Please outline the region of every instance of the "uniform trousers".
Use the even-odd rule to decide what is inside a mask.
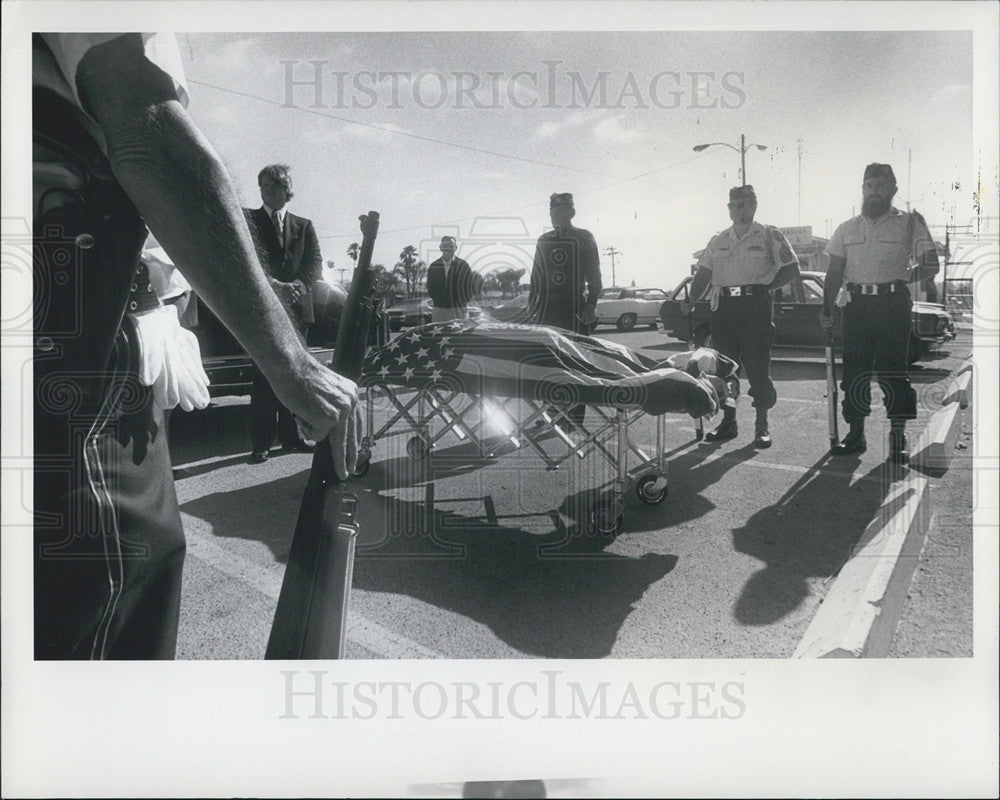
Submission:
[[[713,348],[741,365],[737,375],[744,371],[750,387],[748,393],[753,399],[753,407],[765,411],[776,405],[777,394],[769,372],[771,343],[773,334],[772,305],[770,292],[763,292],[739,297],[720,296],[718,308],[711,313],[711,332]]]
[[[916,394],[910,383],[908,371],[908,345],[910,336],[912,303],[908,290],[901,286],[897,292],[875,295],[851,294],[850,301],[843,309],[843,375],[841,385],[843,392],[842,408],[844,417],[848,423],[860,421],[871,413],[871,379],[876,378],[883,394],[884,405],[889,419],[909,420],[916,418]]]
[[[36,369],[34,506],[34,650],[36,659],[171,659],[175,655],[185,543],[172,476],[162,412],[153,405],[150,391],[123,367],[122,354],[129,348],[119,340],[101,404],[86,402],[94,375],[75,378],[71,372]]]

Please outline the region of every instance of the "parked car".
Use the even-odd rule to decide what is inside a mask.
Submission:
[[[644,324],[655,330],[659,316],[660,305],[669,297],[664,290],[652,288],[637,288],[610,287],[602,289],[596,306],[597,318],[597,325],[615,325],[619,331],[630,331],[638,324]]]
[[[390,331],[398,331],[405,328],[426,324],[431,321],[433,304],[428,296],[418,296],[402,300],[387,309]]]
[[[773,344],[780,346],[805,347],[824,347],[826,342],[825,333],[818,323],[819,310],[822,304],[825,273],[819,272],[802,272],[800,277],[775,293],[773,307],[774,330]],[[911,363],[924,359],[955,336],[954,323],[943,305],[923,302],[913,302],[909,358]],[[660,307],[660,318],[666,332],[675,338],[686,341],[692,333],[696,345],[710,344],[709,304],[707,300],[697,301],[689,323],[683,311],[682,301],[687,300],[691,277],[686,277]],[[839,346],[841,338],[840,312],[835,313],[833,330],[835,343]]]
[[[509,322],[522,323],[526,321],[527,315],[528,294],[525,292],[515,297],[503,301],[483,310],[487,315],[500,322]]]
[[[197,323],[189,327],[198,339],[204,368],[210,379],[209,392],[212,397],[249,394],[254,369],[252,360],[235,338],[199,297],[195,296],[191,301],[197,304]],[[345,290],[318,280],[313,287],[315,324],[310,327],[307,338],[308,349],[322,364],[330,364],[346,294]]]

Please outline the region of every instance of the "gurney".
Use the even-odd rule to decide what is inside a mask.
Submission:
[[[530,447],[549,469],[556,469],[567,460],[595,455],[607,461],[614,474],[609,491],[590,508],[590,524],[599,533],[615,534],[624,526],[624,495],[633,484],[641,502],[659,505],[668,494],[668,467],[664,451],[666,413],[684,413],[696,419],[716,414],[734,385],[735,363],[709,349],[675,354],[660,363],[616,343],[542,326],[530,326],[474,320],[458,320],[421,326],[402,333],[368,354],[360,382],[366,393],[367,430],[361,448],[366,463],[376,442],[400,428],[411,434],[405,449],[412,459],[426,459],[445,436],[473,446],[484,459],[496,458],[505,450]],[[648,451],[628,431],[644,415],[654,418],[655,447]],[[389,419],[376,428],[375,405],[384,402]],[[587,408],[582,424],[572,412],[579,403]]]

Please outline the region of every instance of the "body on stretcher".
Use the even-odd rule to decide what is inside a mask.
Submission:
[[[369,452],[377,441],[402,427],[411,434],[406,451],[413,458],[427,458],[440,440],[451,436],[474,447],[481,457],[489,459],[511,449],[531,448],[551,470],[568,460],[596,454],[610,465],[614,473],[609,494],[596,504],[590,513],[593,527],[603,533],[616,533],[623,525],[625,491],[634,484],[641,501],[656,505],[667,496],[668,481],[664,449],[666,412],[686,413],[694,417],[715,414],[728,390],[715,373],[735,371],[735,364],[710,350],[677,354],[659,363],[613,343],[545,327],[464,321],[427,325],[402,334],[369,355],[361,382],[367,390],[367,425],[363,448]],[[631,426],[647,415],[653,418],[656,444],[651,452],[628,434]],[[385,400],[389,418],[376,428],[375,404]],[[580,402],[588,408],[584,423],[577,420],[569,411]]]

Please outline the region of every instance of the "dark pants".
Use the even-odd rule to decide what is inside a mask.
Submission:
[[[252,452],[256,453],[269,451],[277,436],[283,446],[294,447],[300,442],[298,431],[292,413],[280,403],[266,378],[255,368],[251,388],[251,398],[250,415]]]
[[[541,311],[541,324],[547,325],[583,335],[589,335],[592,326],[583,325],[578,317],[579,310],[583,308],[584,300],[582,296],[575,299],[571,296],[561,297],[554,297],[550,295],[546,298]],[[582,426],[585,419],[586,408],[584,404],[577,404],[565,410],[566,415],[578,425]]]
[[[35,659],[169,659],[175,656],[185,544],[172,476],[162,412],[152,407],[149,391],[133,379],[119,378],[121,390],[102,412],[83,410],[70,394],[57,392],[74,380],[69,373],[52,373],[37,380],[35,414],[34,643]]]
[[[770,350],[773,331],[771,295],[767,292],[759,294],[737,297],[720,296],[718,310],[711,312],[711,333],[714,349],[741,365],[738,374],[744,370],[750,386],[748,393],[753,399],[753,406],[765,412],[776,404],[777,397],[775,388],[769,372],[770,362]]]
[[[847,423],[860,421],[871,413],[871,379],[877,378],[884,397],[884,404],[889,419],[907,420],[916,418],[916,395],[909,381],[908,368],[908,346],[910,335],[912,302],[908,291],[904,288],[891,294],[873,295],[852,294],[850,301],[843,309],[843,376],[841,386],[843,393],[842,410]]]

